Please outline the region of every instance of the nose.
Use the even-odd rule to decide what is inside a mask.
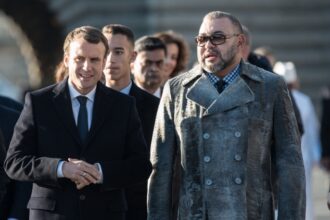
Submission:
[[[203,45],[207,48],[210,48],[215,46],[216,45],[212,44],[210,39],[208,39],[205,43],[205,45]]]
[[[83,64],[83,69],[86,71],[91,70],[91,61],[87,59],[86,59],[84,63]]]
[[[159,67],[158,67],[156,62],[152,62],[150,66],[150,69],[153,71],[158,71]]]

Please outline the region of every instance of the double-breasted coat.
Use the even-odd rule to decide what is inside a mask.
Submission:
[[[271,159],[275,160],[275,169],[279,187],[278,192],[278,201],[279,219],[293,219],[300,220],[305,218],[305,183],[304,170],[300,146],[300,138],[294,113],[286,85],[281,77],[241,61],[240,76],[220,94],[216,90],[199,66],[171,80],[166,84],[157,114],[151,148],[151,161],[154,168],[149,179],[148,200],[148,220],[189,219],[200,219],[217,220],[234,220],[238,219],[261,220],[273,219],[273,202],[271,174]],[[173,162],[178,148],[180,149],[181,175],[178,216],[171,216],[171,193],[173,169]]]

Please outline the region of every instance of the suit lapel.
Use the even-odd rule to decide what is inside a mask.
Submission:
[[[71,98],[69,94],[67,82],[67,80],[64,80],[56,86],[53,91],[55,94],[53,100],[56,112],[58,113],[60,119],[64,125],[68,130],[74,139],[80,144],[81,144],[81,142],[75,122],[72,109]]]

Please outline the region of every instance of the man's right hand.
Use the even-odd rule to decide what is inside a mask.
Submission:
[[[62,169],[62,170],[64,177],[69,179],[75,183],[78,189],[80,189],[93,183],[96,184],[101,177],[101,175],[97,168],[93,165],[81,160],[68,158],[70,159],[69,160],[64,162]]]

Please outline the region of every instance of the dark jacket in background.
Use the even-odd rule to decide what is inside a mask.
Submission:
[[[6,219],[10,217],[12,218],[16,218],[20,220],[28,220],[28,214],[27,203],[31,193],[32,188],[32,184],[28,182],[24,182],[11,180],[7,186],[7,191],[5,195],[4,200],[1,206],[0,219]],[[8,97],[0,96],[0,128],[2,131],[4,138],[4,146],[7,152],[12,136],[14,127],[19,117],[21,109],[23,108],[22,104]]]
[[[133,81],[129,95],[134,97],[136,101],[136,105],[139,116],[141,120],[144,136],[147,142],[148,152],[149,152],[153,130],[156,115],[159,103],[159,98],[152,95],[136,86]],[[147,180],[132,187],[126,188],[126,197],[128,205],[128,211],[126,215],[126,220],[147,220],[146,194],[147,196]]]

